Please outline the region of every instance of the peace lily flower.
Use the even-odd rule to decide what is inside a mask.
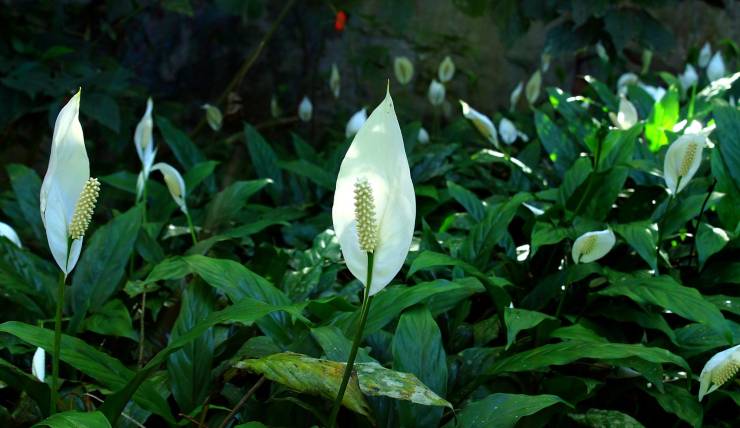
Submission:
[[[18,235],[12,227],[5,223],[0,222],[0,237],[5,237],[16,245],[20,248],[22,248],[22,245]]]
[[[440,82],[445,83],[451,80],[454,76],[456,68],[454,63],[452,59],[447,55],[440,64],[438,68],[438,76]]]
[[[639,121],[637,111],[634,105],[625,97],[621,96],[619,107],[619,111],[616,115],[612,112],[608,114],[616,127],[626,130],[631,128]]]
[[[446,91],[444,85],[436,80],[432,80],[428,89],[428,98],[430,102],[433,106],[439,106],[444,102],[445,96]]]
[[[46,355],[44,349],[40,347],[38,347],[35,352],[32,359],[32,373],[39,381],[44,382],[45,380],[45,368]]]
[[[187,214],[188,212],[186,202],[186,190],[185,183],[180,173],[175,168],[168,164],[163,162],[159,162],[152,167],[152,171],[160,171],[162,174],[166,185],[172,197],[183,213]]]
[[[332,66],[329,82],[329,86],[334,97],[339,99],[340,91],[340,77],[338,68],[335,62]]]
[[[486,116],[480,113],[471,107],[464,101],[460,100],[463,116],[472,122],[475,127],[485,138],[495,146],[499,147],[497,132],[493,122]]]
[[[665,88],[639,83],[637,84],[653,98],[655,102],[659,102],[663,97],[666,93]]]
[[[721,386],[731,380],[740,370],[740,344],[720,352],[714,355],[705,365],[699,377],[700,383],[698,398],[700,402],[705,395],[715,391]]]
[[[346,124],[346,138],[354,136],[359,130],[365,122],[367,118],[366,108],[363,108],[354,114]]]
[[[271,114],[273,118],[278,118],[282,115],[282,111],[279,105],[277,97],[274,94],[271,99],[270,104]]]
[[[146,111],[137,125],[134,136],[134,141],[138,157],[142,163],[142,169],[137,182],[137,200],[142,194],[145,181],[148,177],[156,155],[156,150],[154,146],[153,135],[153,122],[152,118],[153,102],[151,98],[148,97]]]
[[[512,144],[518,138],[519,134],[514,124],[510,120],[506,118],[502,118],[499,124],[498,131],[500,135],[502,140],[507,144]]]
[[[539,96],[542,82],[542,78],[541,71],[537,70],[530,78],[526,85],[525,94],[527,99],[530,104],[534,104]]]
[[[609,62],[609,57],[607,52],[603,44],[602,44],[600,40],[595,46],[596,53],[603,62]]]
[[[396,77],[400,84],[405,85],[409,83],[413,77],[414,73],[414,66],[410,59],[404,56],[394,58],[394,72]]]
[[[511,111],[515,109],[523,90],[523,82],[519,82],[516,86],[512,92],[510,96],[510,105]]]
[[[707,137],[703,134],[693,134],[684,134],[671,144],[666,153],[664,164],[664,178],[667,186],[670,193],[674,195],[680,192],[688,183],[696,173],[700,165],[702,157],[702,153],[705,143]]]
[[[717,51],[712,58],[709,63],[706,70],[707,76],[710,82],[717,80],[725,76],[727,73],[724,61],[721,52]]]
[[[693,65],[687,63],[686,67],[684,72],[678,76],[681,86],[683,92],[687,91],[691,87],[697,84],[699,77]]]
[[[309,122],[312,117],[313,108],[312,104],[310,100],[306,95],[304,97],[299,105],[298,111],[298,115],[300,119],[304,122]]]
[[[343,256],[351,273],[369,289],[370,296],[379,292],[393,279],[402,266],[410,247],[414,227],[416,206],[414,192],[400,127],[395,113],[391,97],[388,92],[382,103],[375,109],[356,135],[343,160],[338,175],[332,211],[333,224],[339,240]],[[371,284],[367,283],[368,266],[367,253],[373,253],[374,259]]]
[[[421,127],[418,134],[417,139],[418,142],[424,144],[428,143],[430,139],[430,137],[428,133],[425,128]]]
[[[222,126],[223,116],[219,108],[215,106],[209,104],[205,104],[201,107],[206,111],[206,120],[210,128],[215,131],[219,131]]]
[[[574,263],[589,263],[597,260],[605,256],[614,246],[616,241],[614,233],[609,229],[601,231],[595,231],[586,233],[577,238],[573,244],[572,251],[572,256]]]
[[[89,162],[84,143],[83,131],[79,119],[79,108],[81,91],[78,91],[62,109],[56,119],[48,168],[41,187],[40,196],[40,209],[42,220],[46,230],[48,243],[53,257],[65,276],[69,274],[78,261],[81,250],[83,238],[89,224],[99,191],[100,186],[97,180],[90,177]]]
[[[711,46],[709,42],[705,42],[705,43],[700,51],[698,58],[698,65],[702,68],[707,66],[712,56],[712,51]]]
[[[541,53],[541,72],[546,73],[549,69],[552,57],[553,56],[547,53],[543,53],[542,55]]]
[[[639,77],[633,73],[629,72],[623,74],[618,78],[617,85],[617,90],[618,94],[622,95],[626,94],[630,85],[639,84]]]

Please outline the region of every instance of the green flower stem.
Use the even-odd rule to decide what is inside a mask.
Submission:
[[[347,361],[339,391],[333,405],[329,420],[329,424],[330,428],[334,428],[336,424],[336,418],[340,408],[353,368],[359,345],[363,337],[363,333],[368,317],[370,305],[372,298],[369,294],[370,287],[372,283],[372,274],[374,262],[374,254],[370,252],[367,253],[368,261],[368,266],[366,286],[364,288],[364,292],[360,318],[360,322],[353,341],[349,357]]]
[[[147,183],[148,179],[145,179],[144,181],[142,193],[142,205],[143,210],[142,214],[143,218],[143,223],[141,224],[146,224],[147,222]]]
[[[196,236],[195,231],[190,214],[186,210],[185,214],[190,232],[192,240],[194,245],[197,244],[198,241]]]
[[[656,252],[656,256],[659,256],[663,237],[663,224],[667,216],[670,211],[672,203],[676,198],[676,194],[672,193],[668,196],[668,200],[666,204],[666,207],[658,223],[658,232]],[[680,185],[682,177],[679,175],[676,185],[677,190]],[[659,270],[656,264],[655,276],[659,276]]]
[[[52,383],[50,399],[50,413],[52,414],[56,413],[56,404],[58,395],[59,383],[59,367],[61,340],[62,317],[64,302],[64,297],[66,277],[65,273],[60,273],[59,277],[58,286],[56,308],[54,337],[52,357]]]

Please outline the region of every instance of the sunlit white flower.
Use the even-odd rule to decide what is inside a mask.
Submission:
[[[148,177],[149,173],[154,162],[157,150],[154,146],[153,133],[153,122],[152,118],[153,102],[151,98],[148,98],[145,112],[136,127],[134,136],[134,140],[137,154],[142,164],[142,168],[145,178]]]
[[[41,187],[40,196],[40,211],[52,257],[66,276],[73,269],[79,258],[84,234],[90,221],[99,189],[99,183],[90,177],[89,161],[84,143],[83,131],[79,119],[79,110],[81,91],[78,91],[62,109],[58,115],[55,123],[48,168]]]
[[[278,118],[283,115],[282,114],[282,110],[279,105],[278,98],[274,95],[273,95],[270,102],[270,106],[271,114],[273,118]]]
[[[709,42],[705,42],[705,43],[700,51],[698,58],[698,65],[703,68],[707,66],[712,56],[712,51],[711,46]]]
[[[428,97],[429,101],[432,105],[437,106],[441,105],[444,101],[446,92],[445,86],[436,80],[432,80],[428,89]]]
[[[45,365],[46,355],[44,349],[40,347],[38,347],[35,352],[32,359],[32,375],[38,379],[39,381],[44,382],[45,378]]]
[[[633,73],[629,72],[621,75],[617,82],[617,93],[624,96],[627,92],[630,85],[634,85],[639,83],[639,77]]]
[[[666,93],[665,88],[639,83],[638,85],[653,98],[655,102],[659,102],[663,97]]]
[[[472,122],[475,127],[487,140],[497,147],[499,146],[498,138],[496,128],[491,120],[486,116],[477,111],[471,107],[464,101],[460,100],[463,116]]]
[[[343,256],[351,273],[366,286],[370,286],[369,295],[377,294],[394,278],[402,266],[410,247],[414,228],[416,207],[414,191],[400,127],[394,109],[390,93],[372,113],[355,137],[342,162],[337,180],[332,213],[334,229],[339,240]],[[372,252],[374,257],[371,284],[367,284],[368,252]]]
[[[304,95],[304,97],[299,105],[298,112],[298,116],[303,122],[307,122],[311,121],[313,109],[312,103],[308,97]]]
[[[519,82],[516,86],[512,92],[510,96],[510,105],[511,111],[515,109],[518,102],[522,93],[524,87],[523,82]]]
[[[525,94],[527,99],[530,104],[534,104],[539,96],[542,82],[542,78],[541,71],[537,70],[530,78],[526,85]]]
[[[452,59],[447,55],[440,64],[438,68],[438,76],[440,82],[445,83],[451,80],[454,76],[456,68],[454,63]]]
[[[711,133],[716,129],[716,123],[712,123],[712,124],[705,127],[701,122],[696,120],[692,120],[690,124],[683,130],[684,134],[691,134],[700,135],[704,137],[704,138],[708,138]]]
[[[607,52],[603,44],[602,44],[600,40],[595,46],[596,53],[603,62],[609,62],[609,57]]]
[[[412,79],[414,74],[414,66],[410,59],[404,56],[394,58],[394,72],[398,81],[401,85],[405,85],[409,83]]]
[[[685,134],[670,145],[666,153],[664,164],[664,178],[668,189],[671,194],[677,194],[688,184],[697,171],[701,163],[703,149],[707,138],[702,134]]]
[[[720,352],[711,357],[703,368],[699,377],[700,383],[698,398],[700,402],[704,396],[716,390],[721,386],[731,380],[740,370],[740,344]]]
[[[6,223],[0,222],[0,237],[5,237],[21,249],[22,245],[19,237],[14,229]]]
[[[502,118],[499,124],[498,131],[502,141],[507,144],[512,144],[517,138],[519,134],[513,122],[506,118]]]
[[[430,137],[426,129],[422,127],[419,130],[418,136],[417,137],[417,141],[422,144],[426,144],[430,141]]]
[[[586,233],[577,238],[573,244],[572,251],[572,256],[574,263],[589,263],[597,260],[605,256],[614,246],[616,241],[614,233],[609,229],[601,231],[595,231]]]
[[[167,163],[159,162],[152,167],[152,171],[160,171],[162,174],[166,185],[172,197],[183,213],[188,213],[186,202],[186,189],[184,180],[179,172],[173,167]]]
[[[332,66],[329,82],[329,86],[332,93],[335,98],[339,98],[340,93],[340,89],[341,84],[339,71],[335,62]]]
[[[682,91],[686,91],[693,86],[697,84],[699,77],[693,65],[687,63],[686,67],[684,72],[678,76],[681,85]]]
[[[346,124],[346,130],[345,134],[347,138],[354,136],[360,129],[367,119],[366,109],[363,108],[354,114]]]
[[[717,80],[725,76],[727,73],[724,61],[721,52],[717,51],[712,58],[709,63],[706,70],[707,76],[710,82]]]
[[[223,116],[219,108],[210,104],[205,104],[201,107],[206,111],[206,120],[210,128],[215,131],[219,131],[221,129],[223,120]]]
[[[615,126],[621,129],[630,129],[639,121],[638,113],[634,105],[625,97],[621,96],[618,114],[610,113],[609,115]]]

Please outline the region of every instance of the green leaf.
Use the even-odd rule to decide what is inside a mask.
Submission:
[[[554,162],[556,169],[562,173],[577,159],[577,150],[575,145],[570,139],[550,118],[547,114],[537,110],[535,113],[535,124],[538,136],[547,153],[551,155],[551,159],[555,158]]]
[[[697,401],[696,397],[684,388],[671,384],[664,384],[665,391],[661,392],[653,388],[643,388],[643,390],[656,399],[662,408],[666,411],[674,414],[694,427],[702,427],[703,411],[701,404]]]
[[[719,144],[719,150],[728,168],[729,173],[733,177],[736,188],[740,188],[740,111],[731,106],[727,105],[716,104],[713,110],[713,115],[716,121],[717,127],[715,131],[715,136]]]
[[[722,250],[730,240],[730,237],[726,231],[721,228],[712,226],[704,222],[702,222],[699,227],[696,239],[696,247],[700,266],[704,266],[704,265],[708,258]]]
[[[539,312],[507,307],[504,313],[504,318],[507,330],[507,341],[506,348],[507,350],[514,342],[518,333],[523,330],[529,329],[535,327],[545,320],[555,320],[555,318]]]
[[[550,245],[558,243],[565,239],[569,236],[569,232],[567,228],[561,227],[557,227],[549,223],[541,222],[535,222],[532,230],[531,241],[531,250],[530,257],[532,257],[541,246]]]
[[[725,319],[719,310],[713,304],[706,300],[702,296],[696,289],[683,286],[669,276],[663,275],[657,277],[626,280],[613,284],[597,293],[606,296],[625,296],[640,304],[650,303],[671,311],[687,319],[707,325],[722,334],[728,335],[730,342],[732,337]]]
[[[314,338],[319,344],[324,352],[326,359],[339,362],[344,362],[348,359],[352,344],[351,340],[344,336],[338,328],[334,326],[324,326],[311,329],[311,333]],[[376,361],[371,358],[366,350],[362,348],[358,348],[358,352],[355,360],[360,363],[371,362]]]
[[[627,242],[653,270],[657,270],[657,250],[658,228],[657,224],[647,221],[640,221],[627,224],[617,225],[613,226],[614,231],[627,241]]]
[[[84,329],[103,335],[107,335],[119,337],[126,337],[136,341],[138,338],[138,333],[134,330],[131,318],[127,308],[120,300],[117,299],[106,302],[101,308],[93,308],[93,313],[84,321]]]
[[[292,161],[281,161],[277,162],[279,167],[294,174],[308,178],[316,184],[326,189],[333,190],[336,182],[336,176],[333,171],[328,170],[309,161],[304,159],[299,159]]]
[[[416,306],[404,312],[401,316],[393,338],[392,347],[394,370],[413,374],[425,385],[441,397],[445,396],[447,388],[447,373],[446,354],[444,349],[440,330],[433,318],[431,313],[425,306]],[[402,426],[438,426],[442,415],[441,409],[427,409],[418,405],[406,403],[399,403],[399,415]]]
[[[567,415],[580,425],[595,428],[609,428],[613,427],[626,428],[645,428],[642,424],[629,415],[615,410],[605,410],[592,408],[583,413],[571,413]]]
[[[120,125],[120,113],[118,104],[114,98],[106,94],[94,93],[90,94],[86,93],[80,105],[81,112],[116,133],[119,133]]]
[[[23,165],[17,164],[9,164],[6,167],[12,189],[19,207],[20,211],[23,215],[23,220],[31,228],[34,238],[43,242],[46,238],[45,232],[39,211],[40,204],[39,200],[41,180],[34,170]]]
[[[123,365],[120,361],[102,352],[95,349],[81,340],[67,335],[62,335],[60,359],[81,372],[95,380],[108,389],[117,389],[122,387],[133,377],[134,373]],[[44,348],[49,355],[53,347],[54,331],[12,321],[0,324],[0,332],[8,333],[34,346]],[[147,381],[134,396],[134,400],[144,408],[170,421],[174,422],[165,399],[159,394],[151,381]]]
[[[81,321],[90,307],[100,307],[118,290],[130,257],[134,247],[141,223],[142,217],[141,207],[137,206],[120,215],[107,224],[99,228],[86,243],[85,248],[74,273],[71,290],[71,299],[75,320]],[[75,325],[69,329],[75,331]]]
[[[678,121],[679,117],[679,94],[676,87],[671,87],[666,93],[660,101],[655,103],[652,112],[645,125],[645,135],[649,143],[649,149],[653,152],[659,151],[661,147],[668,144],[668,139],[664,131],[670,131]]]
[[[261,180],[243,181],[237,181],[233,183],[228,187],[214,196],[206,209],[207,214],[204,227],[209,230],[233,220],[249,199],[253,195],[272,182],[270,179],[259,179]]]
[[[211,372],[214,350],[214,339],[212,329],[208,329],[195,339],[186,344],[179,350],[170,355],[167,367],[172,393],[180,408],[185,413],[189,413],[202,404],[209,392],[211,384]],[[184,292],[179,315],[173,327],[170,338],[170,342],[187,333],[211,314],[215,305],[211,289],[200,283],[195,282],[189,285]]]
[[[34,425],[34,427],[67,428],[109,428],[112,426],[102,413],[98,411],[92,412],[67,411],[65,412],[56,414]]]
[[[26,250],[20,248],[5,238],[0,238],[0,290],[5,298],[18,304],[21,311],[18,315],[23,315],[22,312],[27,312],[26,315],[41,316],[45,314],[52,314],[55,301],[54,294],[55,285],[57,281],[53,275],[58,275],[56,267],[41,259]],[[11,315],[11,311],[6,308],[6,312]]]
[[[612,112],[619,112],[619,100],[617,97],[609,87],[592,76],[586,75],[585,79],[594,90],[601,99],[607,109]],[[579,4],[586,3],[588,4],[593,2],[576,2]]]
[[[583,358],[598,359],[613,359],[635,357],[654,363],[672,363],[689,371],[689,367],[684,359],[662,348],[648,347],[638,344],[600,343],[572,340],[565,342],[545,345],[531,350],[515,354],[498,360],[487,370],[486,374],[493,375],[509,372],[534,371],[554,365],[565,365]]]
[[[244,128],[245,141],[249,154],[258,177],[263,179],[268,178],[272,180],[274,185],[268,190],[274,200],[277,200],[278,196],[282,194],[283,186],[283,178],[282,173],[278,165],[279,160],[277,155],[271,146],[253,126],[245,123]]]
[[[497,393],[480,400],[470,403],[457,414],[456,420],[451,421],[443,428],[475,428],[482,427],[513,428],[522,417],[532,415],[548,407],[558,404],[571,405],[554,395],[528,395]]]
[[[50,387],[45,383],[41,382],[29,372],[22,370],[6,361],[0,358],[0,381],[4,382],[9,387],[18,391],[23,391],[33,399],[39,407],[43,415],[49,415],[50,391]]]
[[[485,214],[485,209],[481,201],[474,193],[463,187],[451,181],[447,181],[447,188],[449,193],[456,201],[462,205],[475,221],[481,221]]]
[[[173,12],[192,17],[194,12],[191,4],[189,0],[162,0],[162,8]]]
[[[158,128],[162,134],[164,141],[173,153],[180,164],[186,172],[192,168],[206,160],[199,148],[191,141],[187,134],[180,130],[169,120],[161,115],[156,115],[155,120]]]

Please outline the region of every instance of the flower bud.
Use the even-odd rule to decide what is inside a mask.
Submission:
[[[600,40],[595,46],[596,53],[603,62],[608,63],[609,61],[609,57],[607,52],[606,49]]]
[[[464,101],[460,100],[463,116],[472,122],[476,129],[490,142],[495,146],[498,147],[499,143],[496,129],[492,121],[486,116],[480,113],[471,107]]]
[[[438,76],[440,82],[445,83],[451,80],[454,76],[456,68],[454,63],[452,59],[447,55],[440,64],[438,68]]]
[[[706,67],[709,63],[712,56],[712,51],[711,46],[709,42],[705,42],[705,43],[700,51],[697,62],[700,67]]]
[[[508,145],[512,144],[516,140],[518,136],[518,132],[514,124],[510,120],[506,118],[502,118],[499,124],[498,131],[502,141]]]
[[[156,164],[152,167],[152,171],[160,171],[162,174],[166,185],[172,197],[183,213],[187,214],[186,195],[186,190],[185,183],[180,173],[175,168],[168,164],[161,162]]]
[[[394,58],[394,72],[398,81],[401,85],[405,85],[409,83],[412,79],[414,74],[414,66],[410,59],[404,56]]]
[[[206,120],[210,128],[215,131],[219,131],[222,126],[223,116],[219,108],[215,106],[209,104],[205,104],[201,107],[206,111]]]
[[[686,67],[684,72],[678,76],[682,91],[685,92],[690,88],[698,83],[699,77],[695,69],[691,64],[687,63]]]
[[[432,80],[428,89],[428,99],[430,103],[434,106],[439,106],[444,102],[446,91],[444,85],[436,80]]]
[[[727,73],[724,61],[721,52],[717,51],[712,58],[709,63],[706,70],[707,76],[710,82],[717,80],[725,76]]]
[[[16,245],[20,248],[22,248],[22,245],[18,235],[14,229],[6,223],[0,222],[0,237],[5,237]]]
[[[614,233],[609,228],[608,230],[588,232],[577,238],[573,244],[572,251],[572,256],[574,263],[589,263],[597,260],[605,256],[614,246],[616,241]]]
[[[525,90],[525,94],[529,104],[534,104],[539,96],[542,82],[542,78],[541,71],[537,70],[530,78],[526,86]]]
[[[365,107],[353,114],[353,115],[347,123],[345,131],[346,138],[350,138],[356,134],[365,122],[367,119],[367,113]]]
[[[304,97],[299,105],[298,112],[298,116],[303,122],[307,122],[311,121],[312,116],[313,108],[312,104],[310,100],[306,95]]]
[[[426,144],[430,141],[430,137],[428,133],[425,128],[421,127],[417,136],[417,141],[422,144]]]

